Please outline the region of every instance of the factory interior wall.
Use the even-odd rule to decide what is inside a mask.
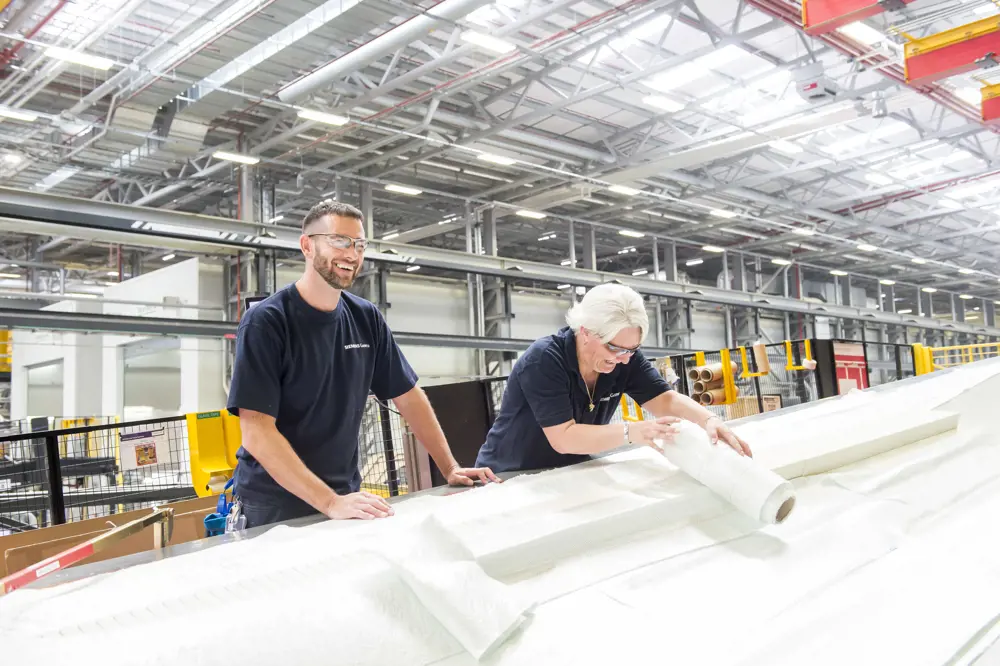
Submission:
[[[11,418],[15,420],[36,416],[85,416],[101,413],[102,370],[100,360],[101,336],[51,331],[17,331],[13,334],[13,349],[11,375]],[[48,364],[58,365],[62,369],[61,386],[61,400],[55,402],[55,389],[41,389],[41,394],[35,391],[29,395],[29,369]],[[42,309],[49,311],[101,313],[101,303],[97,301],[61,301]],[[36,413],[36,399],[48,411]]]
[[[125,360],[123,371],[124,401],[123,417],[127,420],[136,420],[172,416],[179,413],[181,401],[181,352],[179,348],[159,351]]]

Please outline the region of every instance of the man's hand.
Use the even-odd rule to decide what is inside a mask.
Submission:
[[[752,453],[749,446],[741,439],[732,432],[719,417],[713,416],[706,421],[703,426],[705,430],[708,434],[712,443],[715,444],[721,439],[738,453],[752,458]]]
[[[327,517],[334,520],[355,519],[370,520],[394,515],[394,509],[379,496],[366,492],[361,492],[344,495],[337,495],[332,499],[323,512]]]
[[[463,468],[455,466],[446,475],[447,481],[449,485],[458,486],[472,486],[477,480],[483,483],[493,482],[502,483],[502,480],[497,477],[489,468]]]

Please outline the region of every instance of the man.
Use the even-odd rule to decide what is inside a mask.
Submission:
[[[683,419],[697,423],[706,430],[714,444],[720,439],[742,455],[752,455],[749,447],[716,416],[690,398],[671,389],[638,348],[647,335],[649,323],[642,297],[624,285],[609,283],[592,288],[567,314],[568,327],[533,343],[513,367],[497,418],[475,462],[498,472],[559,467],[587,460],[592,455],[630,444],[659,447],[660,441],[668,446],[675,433],[672,424]],[[623,392],[655,416],[655,420],[609,425]]]
[[[464,485],[497,480],[489,468],[465,469],[457,464],[425,394],[417,385],[417,377],[398,347],[380,311],[371,303],[346,291],[361,270],[366,244],[361,212],[351,206],[326,199],[312,208],[304,219],[300,245],[307,267],[299,280],[260,302],[243,315],[238,329],[235,364],[228,403],[229,412],[240,417],[242,440],[235,477],[235,490],[248,528],[320,512],[332,519],[371,519],[392,515],[393,511],[382,498],[360,490],[358,434],[370,390],[382,401],[391,400],[451,484]]]

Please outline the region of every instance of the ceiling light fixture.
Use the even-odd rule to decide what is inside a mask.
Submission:
[[[611,192],[628,196],[634,196],[640,193],[641,190],[629,187],[622,185],[612,185],[607,189]]]
[[[173,260],[176,256],[176,255],[172,253],[166,255],[162,257],[162,261],[169,261]]]
[[[114,65],[114,61],[110,59],[60,47],[49,47],[44,54],[55,59],[100,70],[108,70]]]
[[[878,250],[877,246],[865,243],[857,245],[857,249],[862,251],[869,252],[874,252]]]
[[[246,165],[253,165],[258,164],[260,160],[258,157],[222,151],[217,151],[213,153],[213,157],[220,160],[230,161]]]
[[[15,165],[20,163],[23,159],[20,155],[13,153],[7,153],[3,155],[3,162],[9,165]]]
[[[490,51],[501,54],[507,53],[515,49],[515,45],[498,38],[482,33],[475,31],[466,31],[461,35],[461,39],[466,42],[483,48]]]
[[[18,274],[14,273],[0,273],[0,278],[11,279],[17,279],[23,277],[28,277],[26,276],[22,276]]]
[[[386,241],[394,239],[398,237],[399,237],[400,233],[398,232],[392,232],[382,237],[382,240]]]
[[[38,114],[31,112],[9,107],[0,107],[0,117],[24,121],[25,122],[32,122],[38,119]]]
[[[619,235],[625,236],[633,238],[642,238],[646,235],[642,232],[632,230],[623,229],[618,231]]]
[[[727,219],[731,219],[736,218],[739,214],[737,212],[719,209],[713,209],[709,211],[711,215],[722,218]]]
[[[833,269],[829,271],[831,275],[838,276],[847,276],[848,274],[847,272],[839,269]]]
[[[648,273],[648,269],[642,268],[644,269],[639,269],[632,271],[632,275],[635,276],[639,276],[644,275]]]
[[[892,286],[896,284],[896,280],[886,279],[883,279],[879,280],[880,284],[887,286]]]
[[[937,289],[933,287],[925,287],[920,290],[925,293],[932,294],[937,292]]]
[[[793,264],[790,260],[782,258],[773,258],[770,263],[781,266],[787,266]]]
[[[408,272],[412,272],[417,271],[421,269],[421,265],[411,265],[406,267],[405,271]]]
[[[780,152],[790,155],[798,154],[804,151],[804,148],[798,144],[786,140],[780,139],[770,143],[769,145]]]
[[[927,260],[919,257],[911,257],[911,262],[915,264],[922,265],[927,263]]]
[[[517,216],[523,217],[531,219],[544,219],[547,217],[546,214],[534,211],[528,210],[518,210],[516,213]]]
[[[688,260],[686,263],[687,266],[694,266],[702,264],[705,261],[702,259],[691,259],[693,260]]]
[[[494,163],[500,165],[508,166],[516,164],[517,160],[504,156],[487,153],[482,153],[477,155],[477,159],[488,162]]]
[[[817,232],[814,230],[809,228],[799,227],[801,228],[796,228],[791,231],[797,235],[806,236],[814,236]]]
[[[958,272],[961,274],[966,275],[970,275],[975,273],[975,271],[971,269],[965,268],[959,268]]]
[[[912,309],[902,309],[897,311],[897,314],[910,314],[912,313]]]
[[[712,245],[706,245],[701,248],[705,251],[715,253],[721,253],[726,252],[724,248]]]
[[[965,300],[970,300],[974,298],[972,295],[966,294],[961,294],[960,293],[959,298]]]
[[[328,125],[340,126],[345,125],[350,122],[349,117],[327,113],[309,109],[300,109],[298,112],[298,117]]]
[[[419,189],[401,185],[392,184],[386,185],[384,189],[387,191],[393,192],[410,196],[416,196],[422,193],[423,191]]]
[[[642,102],[648,106],[668,112],[676,112],[684,108],[685,104],[661,95],[650,95],[643,98]]]

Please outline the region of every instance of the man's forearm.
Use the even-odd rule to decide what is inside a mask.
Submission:
[[[452,470],[459,466],[452,453],[431,405],[424,392],[419,387],[414,387],[411,391],[392,400],[416,437],[424,447],[442,473],[446,475]]]
[[[265,426],[251,429],[243,429],[243,446],[264,468],[278,484],[320,512],[325,512],[336,495],[333,490],[304,464],[286,439],[276,428]]]

